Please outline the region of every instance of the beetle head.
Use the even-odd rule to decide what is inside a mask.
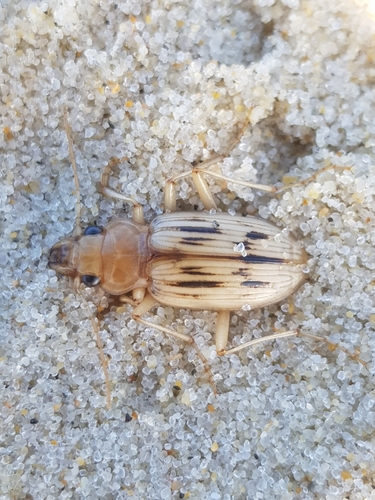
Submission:
[[[67,275],[74,282],[76,287],[82,282],[87,286],[92,287],[101,283],[103,276],[103,270],[101,252],[105,235],[105,231],[96,226],[89,226],[82,235],[64,239],[54,245],[50,252],[49,261],[48,263],[50,268],[63,275]]]
[[[60,274],[74,277],[76,273],[74,254],[74,250],[77,239],[75,238],[66,238],[54,245],[50,251],[48,262],[48,266],[55,271]]]

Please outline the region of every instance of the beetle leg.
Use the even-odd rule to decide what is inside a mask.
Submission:
[[[153,307],[157,304],[157,300],[153,298],[150,294],[146,294],[144,298],[134,309],[132,314],[132,318],[136,321],[147,326],[154,328],[186,342],[189,343],[194,343],[193,338],[185,334],[181,334],[170,329],[145,320],[140,317],[149,311]]]
[[[122,303],[128,303],[134,307],[138,304],[132,298],[126,295],[120,295],[122,296],[118,296],[118,300]]]
[[[171,212],[176,212],[176,182],[192,175],[192,177],[200,197],[206,209],[209,210],[213,208],[216,209],[216,205],[209,188],[201,172],[202,168],[207,168],[218,163],[225,158],[221,155],[215,155],[215,156],[206,161],[199,166],[182,173],[173,175],[167,182],[164,190],[165,198],[165,209]]]
[[[150,310],[157,304],[157,300],[148,293],[146,293],[142,301],[137,305],[133,311],[133,316],[135,316],[139,317],[146,313]]]
[[[176,185],[174,180],[170,178],[167,182],[164,189],[165,207],[166,211],[173,212],[177,211],[176,210]]]
[[[181,174],[177,174],[168,180],[165,187],[165,206],[168,211],[172,212],[176,211],[176,182],[191,175],[197,190],[199,196],[206,210],[216,209],[217,207],[212,194],[205,178],[206,175],[222,180],[226,182],[245,186],[251,188],[274,194],[279,191],[276,187],[255,183],[237,180],[233,178],[227,177],[220,173],[213,172],[207,169],[211,166],[219,163],[224,157],[219,155],[207,161],[206,161],[190,170]]]
[[[144,300],[146,293],[146,288],[139,287],[132,290],[133,301],[134,301],[136,305],[138,305]]]
[[[105,168],[101,177],[100,192],[104,195],[108,197],[120,200],[133,206],[133,221],[140,224],[145,224],[143,209],[142,205],[131,198],[124,196],[108,186],[111,171],[113,167],[113,162],[118,163],[118,160],[113,159]]]
[[[91,311],[88,303],[81,291],[76,287],[76,292],[87,309],[94,333],[95,333],[96,343],[99,352],[99,356],[102,368],[104,375],[106,391],[106,400],[107,408],[110,409],[111,405],[111,383],[108,368],[108,358],[104,353],[103,344],[100,335],[99,323],[98,318],[94,317]]]
[[[266,192],[272,194],[276,194],[279,190],[274,186],[272,186],[255,183],[245,181],[237,180],[237,179],[225,176],[223,174],[210,171],[205,167],[203,168],[198,166],[195,170],[199,171],[201,174],[205,174],[210,176],[224,181],[228,183],[236,184]]]
[[[196,188],[199,196],[206,210],[216,209],[217,207],[212,194],[208,185],[201,170],[197,168],[192,170],[192,178]]]
[[[217,394],[216,387],[211,373],[211,369],[206,358],[201,352],[196,344],[195,340],[191,337],[187,335],[179,333],[173,330],[151,322],[143,319],[142,320],[141,316],[150,310],[158,302],[150,294],[146,294],[145,297],[139,305],[133,310],[132,317],[135,321],[144,325],[160,331],[185,342],[192,345],[195,349],[198,355],[204,366],[204,368],[209,378],[211,386],[215,395]]]
[[[211,166],[217,164],[229,155],[229,154],[240,141],[249,123],[250,119],[248,116],[234,140],[229,145],[225,153],[221,155],[215,155],[192,169],[191,175],[199,196],[206,210],[216,209],[217,207],[212,194],[206,180],[205,181],[204,174],[206,173],[210,175],[211,171],[206,170]],[[229,315],[228,320],[229,322]]]
[[[198,167],[182,174],[177,175],[168,180],[165,189],[165,209],[171,212],[176,212],[176,181],[191,175],[199,196],[206,210],[216,209],[217,207],[212,194],[203,174],[205,171]],[[217,161],[215,158],[215,164]]]
[[[176,211],[176,182],[191,175],[199,196],[206,210],[217,209],[216,204],[207,182],[204,177],[204,173],[225,181],[234,183],[272,193],[276,193],[276,187],[242,181],[237,181],[221,174],[217,174],[210,171],[209,167],[216,165],[226,158],[238,143],[241,139],[250,121],[250,117],[248,116],[236,137],[231,143],[224,154],[216,154],[211,157],[189,171],[174,175],[167,182],[165,188],[165,206],[168,211],[172,212]]]
[[[322,341],[328,344],[331,350],[339,349],[355,361],[360,362],[367,370],[367,363],[359,358],[358,354],[354,354],[349,351],[345,348],[336,343],[331,342],[330,340],[320,336],[304,333],[298,330],[289,330],[289,331],[277,333],[272,335],[267,336],[255,339],[240,345],[228,350],[224,349],[220,351],[217,350],[219,356],[235,353],[245,348],[267,341],[285,337],[298,336],[306,337],[316,341]]]
[[[292,188],[306,185],[314,180],[322,173],[330,169],[351,170],[351,167],[344,167],[331,165],[318,170],[316,173],[304,180],[278,187],[238,180],[237,179],[225,176],[223,174],[210,171],[206,165],[201,164],[201,166],[194,168],[191,172],[192,176],[199,173],[203,178],[203,174],[205,174],[228,183],[236,184],[251,188],[275,195]],[[212,207],[207,207],[196,182],[194,181],[206,209],[210,209]],[[207,184],[205,183],[207,190],[209,189]]]
[[[225,152],[224,154],[223,152],[223,157],[227,157],[230,153],[240,141],[246,130],[250,121],[250,118],[249,113],[245,121],[242,125],[240,130],[238,131],[237,135],[234,140],[230,143]],[[252,108],[249,110],[251,113]]]
[[[136,321],[146,326],[156,329],[174,337],[185,342],[190,344],[194,343],[194,342],[193,338],[187,335],[183,334],[181,334],[170,329],[146,320],[145,320],[133,313],[132,318]]]
[[[216,328],[215,342],[216,346],[216,351],[218,355],[222,355],[222,353],[225,353],[225,349],[228,341],[229,325],[230,315],[230,311],[222,310],[218,312]]]
[[[215,177],[211,172],[207,170],[209,167],[217,164],[229,155],[230,151],[236,146],[241,139],[249,123],[250,120],[249,115],[243,124],[234,141],[232,141],[224,154],[217,154],[213,156],[199,165],[188,171],[180,174],[175,175],[167,181],[165,188],[165,208],[171,212],[176,211],[176,182],[191,175],[199,196],[206,210],[216,209],[217,207],[207,182],[204,177],[204,174],[208,174]],[[227,180],[232,181],[234,180],[220,176],[223,180]],[[271,188],[264,186],[267,191],[269,192]]]
[[[345,353],[348,356],[354,360],[360,363],[367,369],[367,363],[358,356],[358,353],[356,354],[351,353],[350,351],[336,343],[330,341],[330,340],[323,337],[305,333],[298,331],[298,334],[316,341],[323,341],[328,344],[329,348],[332,350],[338,349]]]
[[[175,187],[176,181],[191,175],[200,197],[206,210],[216,209],[216,205],[204,176],[207,175],[220,180],[230,183],[240,185],[275,195],[292,188],[303,186],[313,181],[322,173],[330,169],[351,170],[351,167],[344,167],[331,165],[318,170],[316,173],[304,180],[278,187],[238,180],[234,178],[226,176],[222,174],[207,169],[220,161],[225,157],[219,156],[207,161],[187,172],[173,176],[167,183],[165,191],[166,208],[172,212],[176,210],[176,189]]]
[[[224,175],[209,171],[206,166],[204,168],[198,167],[201,172],[211,176],[229,183],[236,184],[266,192],[275,195],[291,188],[303,186],[315,180],[318,176],[326,171],[333,169],[334,170],[338,169],[341,170],[350,170],[351,172],[351,167],[345,167],[330,165],[320,169],[315,173],[306,179],[294,183],[288,184],[278,187],[260,184],[237,180],[236,179],[224,176]]]
[[[299,334],[298,330],[289,330],[289,331],[277,333],[275,334],[259,338],[246,342],[228,350],[225,349],[218,353],[220,356],[235,353],[250,346],[267,341],[285,337],[297,336]]]
[[[284,185],[279,187],[280,188],[276,188],[275,194],[277,194],[291,188],[304,186],[313,181],[321,174],[329,170],[347,170],[352,171],[352,167],[348,167],[333,165],[329,165],[327,166],[322,168],[306,179],[289,184]]]

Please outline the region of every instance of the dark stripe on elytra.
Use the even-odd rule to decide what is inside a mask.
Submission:
[[[269,285],[269,282],[266,282],[249,280],[241,283],[241,286],[251,287],[252,288],[256,288],[265,287]]]
[[[199,271],[190,271],[186,274],[192,275],[203,276],[213,276],[217,274],[215,273],[211,273]],[[181,270],[184,270],[182,267]]]
[[[193,232],[208,234],[221,234],[220,230],[213,227],[203,227],[187,226],[183,226],[176,229],[180,230],[178,231],[189,232]]]
[[[250,270],[245,268],[240,268],[236,271],[234,271],[233,270],[232,275],[247,276],[249,275]]]
[[[180,270],[187,273],[187,274],[203,276],[212,276],[216,275],[216,273],[204,272],[201,267],[197,266],[181,266]]]
[[[215,276],[218,274],[214,273],[208,273],[201,271],[191,271],[188,273],[186,274],[191,274],[193,276]]]
[[[266,263],[275,264],[281,264],[286,263],[286,260],[279,258],[270,257],[253,255],[248,255],[244,257],[243,256],[233,257],[225,257],[231,260],[238,260],[242,262],[253,264],[268,264]]]
[[[182,242],[183,244],[193,246],[202,246],[201,242],[191,241],[185,241],[183,238]]]
[[[211,238],[197,237],[183,237],[182,240],[182,242],[191,242],[189,241],[197,242],[201,242],[212,241],[212,239]]]
[[[260,233],[255,231],[251,231],[247,233],[246,232],[246,237],[250,239],[256,240],[260,240],[268,239],[269,237],[269,236],[263,233]]]
[[[173,286],[184,288],[214,288],[223,286],[224,282],[214,281],[207,281],[203,280],[205,281],[185,281],[177,282],[170,284]]]

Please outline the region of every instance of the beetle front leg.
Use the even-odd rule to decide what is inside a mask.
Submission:
[[[133,215],[132,217],[133,221],[139,224],[145,224],[144,214],[142,205],[131,198],[125,196],[119,193],[113,189],[108,186],[109,182],[110,174],[114,165],[121,161],[113,158],[105,168],[101,177],[100,190],[101,193],[106,196],[115,199],[120,200],[133,206]]]

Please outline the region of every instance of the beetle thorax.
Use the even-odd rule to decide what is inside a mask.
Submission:
[[[119,295],[126,293],[135,288],[142,286],[147,286],[146,275],[145,276],[146,264],[149,256],[145,242],[147,237],[148,227],[139,225],[129,220],[120,220],[112,221],[103,232],[104,238],[100,254],[100,263],[102,270],[101,287],[110,294]]]

